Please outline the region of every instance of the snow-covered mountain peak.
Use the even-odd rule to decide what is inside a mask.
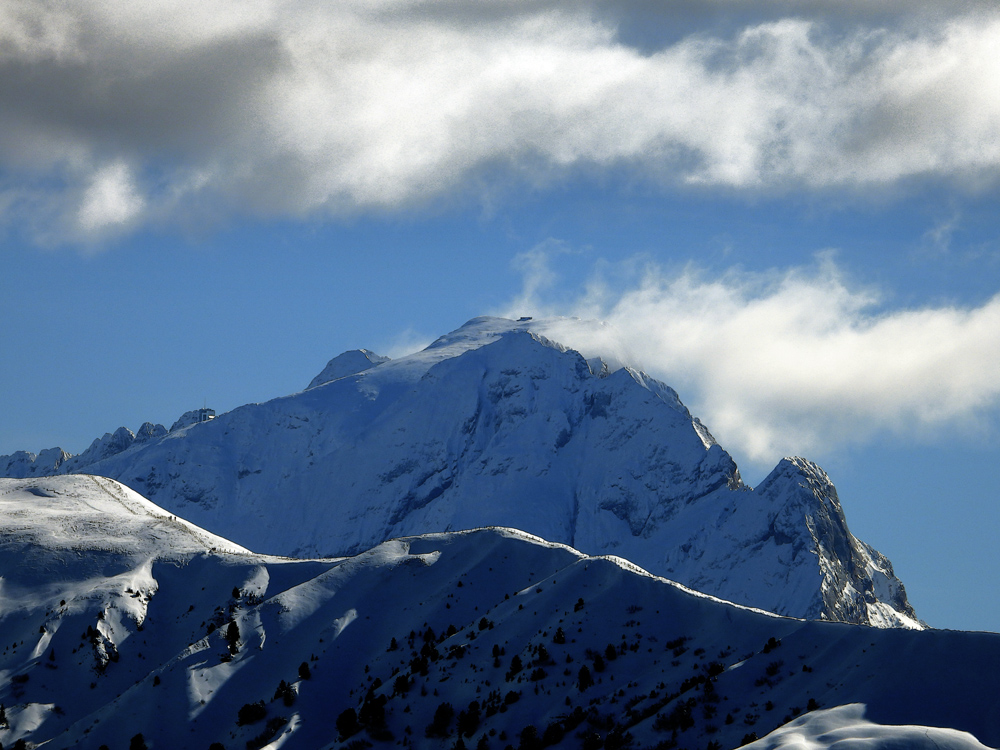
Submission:
[[[573,348],[588,358],[600,358],[606,363],[610,372],[635,363],[625,353],[625,348],[617,331],[613,325],[603,321],[573,317],[557,316],[540,318],[528,317],[513,319],[491,316],[481,316],[472,319],[453,331],[439,337],[427,349],[451,348],[452,357],[464,348],[474,348],[488,343],[498,337],[518,332],[528,332],[552,346],[562,349]]]
[[[582,355],[587,361],[595,375],[608,374],[635,364],[625,353],[614,326],[600,321],[568,317],[535,318],[523,317],[516,320],[490,316],[480,316],[472,319],[453,331],[441,336],[425,349],[403,359],[431,364],[493,343],[502,338],[528,336],[543,345],[563,352],[573,350]]]
[[[460,347],[474,348],[481,346],[498,337],[517,331],[528,331],[537,324],[533,318],[526,317],[516,320],[492,316],[479,316],[471,319],[456,329],[440,336],[425,349],[452,349],[451,356],[461,353],[453,348]]]
[[[472,363],[472,369],[517,371],[508,365],[520,364],[529,367],[550,367],[556,362],[562,362],[561,367],[575,370],[578,376],[602,379],[613,376],[630,379],[688,418],[690,414],[673,389],[636,368],[624,354],[613,327],[600,321],[561,317],[543,318],[522,317],[516,320],[482,315],[472,319],[452,332],[441,336],[425,348],[385,364],[378,369],[364,372],[370,393],[378,389],[378,383],[401,382],[417,382],[426,377],[440,376],[439,366],[450,368],[459,367],[458,362]],[[555,336],[568,337],[579,344],[571,346]],[[710,444],[715,442],[702,427]]]
[[[419,378],[438,363],[457,358],[466,353],[506,340],[533,341],[564,352],[566,348],[541,336],[534,331],[538,324],[531,317],[517,320],[495,317],[483,316],[472,319],[453,331],[439,337],[424,349],[410,354],[393,361],[388,369],[394,377]]]
[[[615,555],[702,592],[780,614],[885,625],[918,624],[888,561],[849,534],[832,482],[818,466],[802,459],[786,459],[755,491],[743,484],[734,461],[685,407],[674,390],[613,356],[614,331],[598,322],[573,319],[510,319],[476,317],[421,351],[380,364],[363,351],[332,360],[329,381],[289,396],[246,406],[108,455],[95,448],[58,466],[57,472],[85,471],[117,478],[166,508],[247,547],[268,553],[309,557],[354,554],[394,537],[488,526],[513,527],[594,555]],[[571,349],[552,332],[589,345]]]
[[[330,360],[319,375],[310,382],[306,389],[313,388],[331,381],[359,373],[390,361],[389,357],[379,355],[365,349],[348,350]]]
[[[816,546],[815,553],[824,576],[823,599],[828,618],[850,621],[862,621],[881,626],[921,627],[908,601],[903,585],[895,576],[890,561],[880,553],[851,534],[834,484],[824,470],[812,461],[799,457],[785,457],[756,489],[757,493],[770,498],[775,508],[769,531],[780,544],[782,538],[791,539],[803,519]]]

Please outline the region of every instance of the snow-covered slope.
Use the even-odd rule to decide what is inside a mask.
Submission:
[[[247,555],[247,550],[164,511],[118,482],[102,477],[79,475],[25,480],[0,479],[0,630],[5,644],[4,657],[36,663],[46,652],[61,622],[100,613],[94,631],[87,630],[96,665],[118,658],[114,640],[128,619],[139,625],[145,620],[147,606],[156,589],[151,566],[169,561],[177,565],[209,550]],[[45,612],[41,625],[36,620],[41,609]]]
[[[8,551],[13,544],[42,549],[46,555],[66,554],[70,557],[80,551],[103,550],[129,559],[166,558],[213,549],[246,554],[246,549],[174,516],[122,484],[99,476],[72,475],[28,480],[0,480],[0,538]]]
[[[116,478],[171,510],[246,546],[271,553],[309,556],[354,553],[396,536],[490,525],[512,526],[596,554],[614,554],[715,596],[789,615],[883,625],[918,624],[888,561],[849,534],[833,485],[820,468],[803,459],[785,459],[755,491],[743,484],[734,462],[668,386],[632,369],[579,354],[535,332],[552,328],[551,322],[477,318],[418,353],[389,362],[362,350],[336,357],[306,391],[262,404],[244,406],[208,422],[179,428],[107,455],[102,451],[115,435],[89,449],[93,462],[83,456],[63,461],[57,471],[86,471]],[[597,325],[582,321],[560,321],[559,328]]]
[[[787,724],[785,731],[766,740],[772,748],[794,731],[816,740],[809,747],[832,747],[825,726],[855,737],[876,731],[861,722],[857,708],[823,711],[859,702],[887,738],[895,724],[948,728],[951,732],[923,732],[945,749],[980,748],[963,731],[994,747],[1000,740],[1000,635],[885,629],[788,619],[731,605],[652,576],[619,558],[597,558],[509,529],[489,529],[397,539],[345,560],[291,560],[226,550],[229,545],[163,513],[113,482],[82,477],[0,481],[0,701],[7,724],[0,723],[0,740],[6,748],[21,740],[49,748],[208,747],[241,748],[416,747],[538,748],[733,747]]]
[[[387,358],[364,349],[347,351],[329,361],[323,371],[311,381],[307,388],[313,388],[338,379],[362,372],[390,360]]]
[[[858,704],[851,704],[831,709],[812,712],[776,730],[765,738],[749,745],[752,750],[792,750],[836,748],[842,750],[853,748],[868,750],[895,750],[899,748],[910,750],[977,750],[984,747],[972,735],[951,729],[920,726],[882,726],[864,719],[865,706]]]

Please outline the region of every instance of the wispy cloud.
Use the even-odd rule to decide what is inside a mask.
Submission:
[[[422,350],[433,342],[433,337],[420,332],[412,327],[408,327],[387,340],[375,353],[394,359]]]
[[[628,284],[604,284],[599,273],[571,304],[548,304],[545,289],[528,278],[525,287],[537,289],[534,297],[522,295],[506,312],[511,314],[566,315],[605,320],[613,325],[588,335],[575,326],[555,326],[550,332],[554,338],[589,353],[632,351],[632,361],[677,388],[684,399],[728,447],[758,463],[772,463],[779,455],[818,453],[892,434],[905,439],[933,430],[981,423],[1000,406],[1000,295],[977,307],[945,306],[887,310],[880,302],[878,290],[849,283],[828,254],[810,268],[797,268],[769,274],[749,274],[736,270],[711,278],[691,268],[672,275],[650,264]]]
[[[924,233],[923,238],[925,248],[934,254],[943,255],[947,254],[951,251],[952,239],[955,233],[961,227],[961,214],[957,208],[953,208],[948,216],[938,221]]]
[[[1000,96],[1000,11],[984,3],[956,4],[951,18],[923,3],[919,23],[905,24],[907,5],[862,3],[764,2],[755,17],[740,3],[705,0],[681,4],[487,1],[475,5],[417,0],[325,3],[284,0],[165,2],[9,0],[0,7],[0,189],[5,223],[23,227],[42,242],[91,241],[156,223],[201,222],[242,213],[267,216],[341,215],[427,206],[480,190],[489,201],[506,185],[544,186],[578,168],[623,170],[676,190],[691,185],[740,191],[883,187],[926,175],[976,186],[995,183],[1000,173]],[[711,25],[710,20],[728,13],[739,22]],[[640,40],[634,32],[640,19],[650,33]],[[667,33],[674,25],[686,31],[676,38]]]

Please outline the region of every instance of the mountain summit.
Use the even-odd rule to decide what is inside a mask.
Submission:
[[[302,556],[349,555],[398,536],[489,526],[511,526],[592,554],[614,554],[700,591],[741,604],[791,616],[887,626],[920,626],[889,561],[849,532],[834,486],[820,467],[802,458],[785,458],[755,490],[743,483],[733,460],[668,386],[614,359],[585,356],[546,337],[543,332],[574,330],[582,339],[597,324],[573,320],[543,321],[476,318],[419,352],[392,361],[362,350],[335,357],[305,391],[264,403],[244,406],[213,419],[135,441],[113,456],[95,450],[93,463],[65,460],[54,471],[85,471],[115,478],[169,510],[242,545],[268,553]]]

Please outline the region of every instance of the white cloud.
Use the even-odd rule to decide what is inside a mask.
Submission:
[[[926,174],[975,186],[995,183],[1000,172],[1000,12],[988,4],[962,3],[950,18],[924,4],[916,21],[907,24],[906,5],[880,3],[881,15],[864,10],[869,4],[763,2],[759,16],[732,32],[699,25],[731,6],[718,0],[687,3],[688,25],[679,38],[668,38],[682,11],[638,2],[611,4],[485,1],[472,8],[459,3],[408,0],[332,3],[281,0],[181,2],[10,0],[0,7],[0,191],[46,192],[46,200],[17,203],[25,213],[42,204],[64,217],[66,239],[84,239],[110,226],[79,210],[79,196],[106,178],[107,165],[129,164],[127,201],[111,201],[129,216],[115,225],[173,221],[184,215],[332,215],[413,208],[454,198],[464,192],[516,185],[543,186],[575,169],[623,169],[675,189],[691,184],[741,190],[880,188]],[[635,41],[630,33],[641,11],[663,38],[657,43]]]
[[[375,353],[392,359],[396,359],[411,353],[422,350],[431,344],[434,339],[418,331],[412,327],[408,328],[398,333],[382,345]]]
[[[691,269],[672,275],[650,264],[632,284],[612,288],[597,279],[572,304],[547,305],[544,290],[534,300],[521,296],[509,314],[567,315],[604,320],[614,325],[606,340],[575,340],[573,327],[550,331],[554,338],[589,352],[628,350],[639,354],[638,365],[678,389],[682,397],[726,446],[764,466],[787,454],[815,454],[892,433],[903,440],[933,430],[977,423],[1000,403],[1000,295],[977,307],[944,306],[891,310],[881,306],[878,291],[849,284],[829,257],[822,257],[816,267],[761,275],[734,271],[711,279]]]
[[[144,207],[144,200],[137,192],[127,165],[120,163],[115,163],[99,169],[94,175],[91,183],[83,194],[76,221],[81,230],[90,236],[98,235],[105,231],[119,229],[135,220]]]
[[[550,239],[525,252],[519,253],[512,261],[513,269],[522,275],[522,289],[518,298],[509,306],[512,310],[523,304],[528,307],[535,307],[540,294],[551,290],[560,277],[551,267],[552,256],[569,254],[573,252],[566,243],[554,239]]]

